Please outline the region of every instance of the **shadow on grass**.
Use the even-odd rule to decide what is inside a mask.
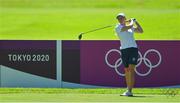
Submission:
[[[134,96],[130,96],[132,97],[136,97],[140,98],[151,97],[149,96],[144,96],[140,95],[136,95]]]
[[[133,96],[128,96],[126,97],[132,98],[134,97],[139,98],[147,98],[148,97],[148,98],[153,96],[148,96],[139,95],[135,95]],[[123,96],[125,97],[127,96]],[[120,96],[121,96],[121,95],[120,94]]]

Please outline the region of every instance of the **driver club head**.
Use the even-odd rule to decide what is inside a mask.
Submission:
[[[79,41],[80,40],[82,39],[82,34],[84,33],[80,33],[78,37]]]

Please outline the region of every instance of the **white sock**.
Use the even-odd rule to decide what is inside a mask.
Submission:
[[[128,88],[127,87],[128,92],[132,92],[132,89]]]

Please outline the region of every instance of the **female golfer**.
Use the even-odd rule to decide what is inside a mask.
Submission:
[[[131,19],[127,21],[124,13],[119,13],[116,18],[117,19],[119,23],[115,28],[117,34],[120,40],[121,45],[120,49],[121,51],[122,61],[125,68],[125,76],[127,87],[127,91],[120,95],[123,96],[133,96],[132,89],[134,85],[135,79],[135,71],[134,71],[136,64],[137,66],[138,52],[138,48],[136,42],[134,38],[134,32],[139,33],[143,33],[143,30],[139,23],[138,23],[136,19]],[[135,23],[136,27],[134,25]]]

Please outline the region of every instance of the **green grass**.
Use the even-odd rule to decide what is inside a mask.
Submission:
[[[96,28],[114,24],[114,26],[117,22],[115,16],[120,12],[125,12],[128,18],[133,17],[137,19],[143,27],[144,31],[143,35],[135,35],[136,39],[143,40],[180,40],[180,33],[178,25],[180,25],[180,1],[178,0],[127,0],[66,0],[6,0],[0,0],[0,39],[37,39],[37,40],[41,39],[66,40],[77,40],[77,36],[82,32],[90,30]],[[118,39],[114,34],[114,27],[102,30],[92,33],[86,35],[82,39],[89,40],[113,40]]]
[[[180,1],[178,0],[155,0],[157,1],[151,0],[52,0],[54,1],[50,0],[0,0],[1,5],[2,7],[19,8],[135,8],[162,8],[180,8]],[[168,7],[167,6],[168,4]]]
[[[180,94],[180,89],[157,89],[159,88],[153,89],[146,89],[148,88],[140,89],[134,89],[134,97],[123,97],[118,95],[124,92],[126,90],[121,88],[117,89],[117,88],[112,89],[108,88],[104,89],[73,89],[47,88],[0,88],[0,102],[176,102],[180,101],[180,97],[179,92]],[[164,93],[168,90],[175,91],[176,91],[176,95],[174,96],[168,95]]]

